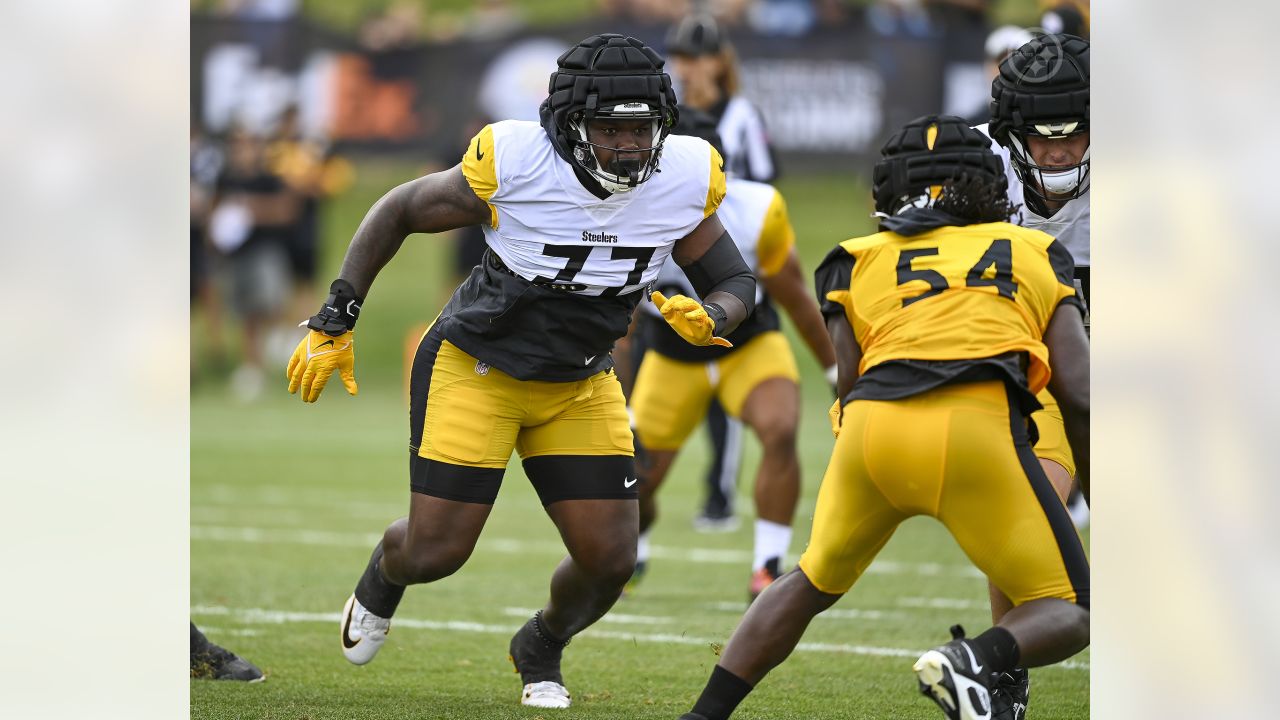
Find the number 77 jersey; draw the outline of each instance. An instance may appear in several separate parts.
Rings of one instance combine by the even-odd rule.
[[[852,327],[863,354],[858,375],[890,361],[962,361],[1025,353],[1029,361],[1026,371],[1027,388],[1034,394],[1048,384],[1048,350],[1041,340],[1053,313],[1063,301],[1078,305],[1073,286],[1073,261],[1068,251],[1048,234],[1002,222],[938,227],[909,237],[888,231],[845,241],[831,251],[815,272],[816,291],[825,316],[842,313]]]

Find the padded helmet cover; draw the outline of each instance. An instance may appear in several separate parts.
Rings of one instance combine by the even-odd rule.
[[[873,168],[873,195],[877,212],[893,215],[909,201],[920,196],[937,194],[935,188],[963,176],[979,177],[997,185],[1003,191],[1008,188],[1002,160],[991,149],[989,139],[979,131],[972,128],[961,118],[954,116],[927,115],[912,120],[890,138],[881,149],[881,158]]]
[[[678,119],[675,96],[669,75],[663,71],[664,59],[638,39],[617,34],[600,34],[585,39],[559,57],[556,70],[550,76],[547,96],[540,108],[541,123],[558,153],[569,162],[575,162],[573,150],[577,137],[568,129],[572,119],[591,119],[599,111],[624,103],[645,102],[660,113],[664,136]]]

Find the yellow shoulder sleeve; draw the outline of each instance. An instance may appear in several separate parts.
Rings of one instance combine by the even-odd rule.
[[[477,196],[490,205],[490,227],[498,228],[498,216],[496,208],[489,202],[498,189],[498,184],[492,125],[486,125],[471,141],[462,158],[462,170],[470,186]]]
[[[762,276],[770,276],[781,270],[795,244],[795,234],[787,214],[786,205],[781,193],[775,189],[769,206],[766,211],[760,235],[757,241],[756,253],[759,263],[759,269]]]
[[[704,211],[704,218],[709,216],[716,211],[726,194],[726,182],[724,170],[724,162],[720,154],[714,147],[710,147],[710,177],[709,188]]]

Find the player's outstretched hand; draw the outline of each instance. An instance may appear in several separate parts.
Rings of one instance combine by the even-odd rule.
[[[714,336],[715,323],[700,303],[693,299],[679,294],[666,298],[661,292],[653,291],[651,299],[668,324],[683,338],[689,343],[699,346],[715,345],[732,348],[733,344],[723,338]]]
[[[347,331],[337,337],[315,330],[309,331],[296,348],[288,364],[286,375],[289,382],[288,389],[291,394],[297,393],[300,387],[303,401],[310,403],[317,400],[332,374],[336,370],[350,395],[357,395],[358,389],[354,376],[354,331]]]

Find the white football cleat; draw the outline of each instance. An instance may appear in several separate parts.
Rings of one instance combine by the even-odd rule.
[[[344,657],[350,662],[357,665],[363,665],[372,660],[385,641],[390,627],[391,619],[378,617],[360,604],[353,593],[347,601],[341,617],[341,638]]]
[[[522,695],[521,704],[526,706],[544,708],[570,708],[571,700],[569,693],[565,687],[559,683],[552,681],[543,681],[524,685]]]

